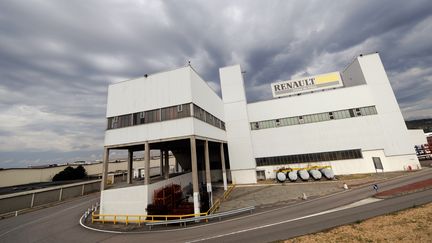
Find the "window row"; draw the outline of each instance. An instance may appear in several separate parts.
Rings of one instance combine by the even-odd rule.
[[[109,117],[107,120],[107,130],[112,129],[144,124],[182,118],[191,116],[191,103],[187,103],[153,110],[140,112],[124,115],[113,117]],[[207,123],[222,129],[225,130],[225,123],[220,120],[204,110],[194,104],[194,116],[199,119],[204,121]]]
[[[163,121],[185,117],[190,116],[190,104],[183,104],[179,105],[158,109],[134,113],[115,117],[108,118],[107,129],[112,129],[125,127],[156,122]]]
[[[194,117],[207,123],[214,126],[219,128],[223,130],[225,130],[225,123],[216,117],[206,111],[200,107],[194,104],[193,106],[194,112]]]
[[[362,158],[362,154],[360,149],[356,149],[352,150],[336,151],[329,152],[315,153],[305,154],[291,155],[270,157],[256,158],[256,162],[257,166],[277,165],[292,164],[300,163],[319,162],[325,161],[340,160],[355,159]]]
[[[250,125],[252,130],[257,130],[261,129],[272,128],[282,126],[288,126],[308,123],[312,123],[332,120],[339,119],[343,119],[355,117],[373,115],[377,114],[375,106],[367,106],[369,107],[364,107],[342,110],[330,112],[326,112],[293,117],[282,118],[255,122],[251,122]]]

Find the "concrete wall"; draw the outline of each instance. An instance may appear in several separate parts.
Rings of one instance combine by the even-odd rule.
[[[223,130],[215,127],[202,121],[192,117],[187,117],[183,118],[166,121],[140,125],[108,130],[105,133],[105,146],[120,144],[134,143],[163,139],[186,137],[193,135],[195,135],[226,141],[226,132]]]
[[[320,152],[361,148],[366,149],[380,149],[384,148],[384,137],[380,136],[381,132],[380,120],[378,119],[378,115],[367,116],[303,124],[256,130],[251,132],[254,155],[256,157],[263,157]],[[248,113],[251,122],[272,119],[304,115],[330,111],[334,111],[357,107],[369,106],[374,104],[366,86],[355,86],[357,87],[344,88],[317,93],[303,95],[295,97],[290,97],[254,103],[248,105]]]
[[[183,188],[189,185],[192,181],[192,173],[189,173],[170,178],[168,180],[164,180],[148,185],[132,186],[124,188],[112,189],[105,190],[101,192],[100,214],[133,215],[147,215],[146,209],[148,204],[152,203],[154,190],[158,189],[170,184],[179,184]],[[122,218],[118,218],[116,219],[122,220]]]
[[[357,86],[358,85],[366,84],[366,81],[364,77],[357,58],[349,65],[348,65],[346,69],[342,72],[341,71],[341,76],[345,87]]]
[[[2,214],[20,210],[31,207],[32,195],[30,194],[26,194],[28,195],[24,195],[8,198],[0,199],[0,214]]]
[[[282,168],[304,168],[312,166],[331,166],[335,174],[336,175],[355,174],[400,171],[409,170],[409,165],[413,171],[422,168],[417,163],[416,156],[409,155],[397,156],[393,156],[389,157],[385,155],[383,150],[372,150],[370,151],[363,151],[363,158],[359,159],[342,160],[321,162],[308,163],[290,164],[270,166],[261,166],[257,167],[257,170],[264,170],[265,172],[266,179],[275,179],[276,171]],[[384,170],[376,170],[373,162],[372,157],[380,157]]]
[[[191,67],[184,67],[175,70],[153,74],[148,76],[147,78],[143,77],[117,83],[110,85],[108,89],[107,110],[107,117],[117,116],[119,115],[150,110],[165,107],[192,102],[191,93],[191,88],[190,77]]]
[[[234,183],[254,183],[255,177],[255,158],[262,157],[321,152],[350,149],[375,150],[383,151],[384,157],[401,156],[407,156],[411,158],[414,153],[412,146],[407,146],[410,139],[397,103],[382,64],[377,54],[358,57],[343,73],[344,81],[348,84],[343,88],[323,91],[247,104],[244,92],[244,86],[239,65],[220,69],[221,83],[227,131],[227,138],[231,163],[231,171]],[[256,130],[250,131],[250,122],[341,110],[367,106],[376,106],[378,114],[374,115],[298,125]],[[340,166],[335,162],[340,173],[360,173],[371,170],[366,165],[357,167],[354,165],[360,160],[356,160],[351,168]],[[409,162],[394,162],[387,167],[401,169]]]
[[[257,130],[252,131],[252,138],[255,157],[265,157],[312,153],[352,149],[361,149],[365,150],[378,149],[383,149],[384,145],[384,137],[380,136],[380,127],[375,125],[379,120],[376,115],[368,116],[304,124]]]
[[[73,184],[59,186],[48,188],[29,191],[10,194],[4,195],[0,195],[0,214],[8,213],[38,206],[46,204],[60,201],[84,195],[93,192],[100,190],[100,180],[95,180],[95,181],[75,183]]]
[[[415,154],[408,132],[406,125],[398,104],[381,60],[378,54],[372,54],[368,55],[364,55],[357,58],[363,74],[367,83],[367,86],[376,106],[380,121],[381,136],[385,137],[384,152],[388,156]]]
[[[105,133],[105,146],[120,144],[124,144],[138,142],[147,141],[170,138],[190,136],[194,133],[193,128],[193,123],[196,118],[188,117],[183,118],[171,120],[146,124],[115,129],[107,130]]]
[[[370,95],[369,90],[366,85],[330,90],[302,95],[269,100],[258,102],[248,104],[247,108],[250,122],[287,117],[334,111],[358,107],[375,105],[374,98]]]
[[[101,192],[100,214],[112,214],[141,215],[145,215],[148,202],[148,189],[147,185],[142,185],[138,186],[134,186],[123,188],[105,190]]]
[[[423,130],[421,129],[409,129],[408,132],[411,140],[411,144],[412,142],[413,146],[418,145],[422,145],[427,144],[427,141],[426,136]]]
[[[218,118],[224,120],[223,104],[221,98],[210,87],[190,66],[162,73],[158,73],[150,76],[126,81],[110,85],[108,90],[107,117],[155,109],[192,102],[199,106]],[[189,136],[196,135],[208,137],[221,140],[225,140],[226,135],[224,131],[191,117],[184,118],[115,129],[107,130],[105,134],[105,146],[163,139]]]
[[[243,79],[241,72],[240,66],[236,65],[220,69],[220,76],[222,93],[224,105],[224,115],[226,124],[227,140],[230,163],[231,174],[233,183],[238,183],[242,184],[251,183],[256,183],[256,174],[255,170],[256,164],[254,159],[251,139],[248,112],[246,108],[246,98]]]
[[[59,167],[41,168],[30,168],[10,169],[0,170],[0,187],[4,187],[11,186],[27,184],[31,183],[48,182],[52,180],[53,176],[66,168],[68,166],[57,166]],[[83,165],[86,170],[88,175],[97,175],[101,174],[102,170],[102,163],[96,163],[98,164]],[[120,170],[127,170],[127,162],[120,162],[118,163],[109,163],[109,172],[114,172]],[[144,166],[144,161],[134,161],[133,167],[135,168]],[[159,160],[151,160],[151,167],[159,166]],[[175,159],[171,157],[170,162],[171,165],[175,163]],[[74,168],[78,165],[73,165]]]
[[[211,170],[211,181],[214,182],[223,182],[222,170],[218,169],[216,170]],[[226,170],[227,176],[227,180],[228,182],[232,180],[231,178],[231,174],[229,169]]]
[[[215,127],[200,120],[194,118],[193,124],[194,130],[194,134],[202,137],[220,140],[221,141],[226,141],[227,137],[226,136],[226,132],[223,130],[219,128]]]
[[[204,109],[221,120],[224,120],[224,115],[223,102],[221,98],[217,94],[192,68],[191,70],[191,84],[192,98],[192,102]]]

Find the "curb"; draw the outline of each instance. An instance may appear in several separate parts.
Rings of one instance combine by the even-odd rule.
[[[354,189],[350,189],[341,191],[331,194],[313,199],[287,205],[260,212],[255,213],[245,216],[232,218],[224,221],[220,221],[201,225],[192,226],[185,229],[191,229],[210,226],[216,224],[223,223],[229,221],[238,220],[263,214],[286,208],[293,207],[300,205],[335,196],[352,190]],[[129,232],[105,230],[93,228],[86,225],[82,222],[84,215],[82,215],[79,221],[79,224],[86,229],[98,232],[106,233],[119,234],[139,234],[167,232],[177,231],[181,230],[185,230],[184,228],[180,228],[167,230],[162,230]],[[379,180],[383,182],[389,181],[408,176],[408,174],[404,174],[393,178]],[[369,184],[356,187],[356,189],[364,188],[369,186],[375,182]],[[416,173],[424,170],[420,170],[413,172]]]

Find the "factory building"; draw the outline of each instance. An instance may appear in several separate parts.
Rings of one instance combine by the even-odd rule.
[[[105,190],[101,193],[101,213],[130,214],[146,214],[145,207],[154,198],[153,190],[170,183],[180,184],[182,188],[191,188],[195,214],[200,212],[200,185],[204,185],[212,201],[212,182],[221,181],[226,189],[227,181],[237,184],[256,183],[258,179],[275,178],[275,170],[292,167],[303,168],[313,166],[330,166],[336,175],[343,174],[386,172],[420,168],[412,142],[379,55],[375,53],[358,57],[342,71],[273,83],[268,86],[272,91],[273,99],[251,103],[247,103],[242,71],[239,65],[219,69],[222,98],[217,95],[191,66],[181,68],[109,85],[107,111],[107,127],[105,138],[104,174],[101,186],[105,189],[109,152],[118,149],[128,151],[130,162],[135,151],[144,151],[144,161],[145,175],[149,175],[150,151],[155,150],[161,152],[161,179],[144,176],[144,181],[138,186]],[[182,169],[181,173],[169,173],[167,166],[168,151],[170,151]],[[132,169],[129,165],[129,182],[132,182]]]

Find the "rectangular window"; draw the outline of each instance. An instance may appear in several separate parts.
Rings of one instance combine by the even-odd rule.
[[[199,107],[191,103],[187,103],[189,104],[184,104],[147,111],[132,113],[114,117],[107,118],[107,129],[112,129],[131,126],[162,121],[187,117],[191,117],[191,105],[193,105],[194,113],[195,117],[206,122],[206,114],[208,114],[208,123],[212,125],[221,129],[225,129],[225,124],[219,119],[208,113]]]
[[[353,150],[336,151],[328,152],[316,153],[306,154],[290,155],[270,157],[256,158],[257,166],[270,165],[275,165],[292,164],[303,163],[316,162],[338,160],[346,160],[353,159],[362,158],[361,149],[355,149]]]
[[[118,117],[113,117],[112,120],[112,126],[110,127],[114,128],[117,128],[118,122]]]
[[[300,124],[304,124],[305,123],[303,117],[304,116],[299,116],[298,119],[298,123]]]
[[[145,119],[144,120],[146,124],[149,123],[157,122],[160,121],[160,109],[155,109],[157,110],[146,111],[144,117],[145,115]]]
[[[343,118],[349,118],[350,116],[349,110],[343,110]]]
[[[251,127],[251,130],[258,130],[259,128],[258,122],[252,122],[254,123],[250,123]]]

